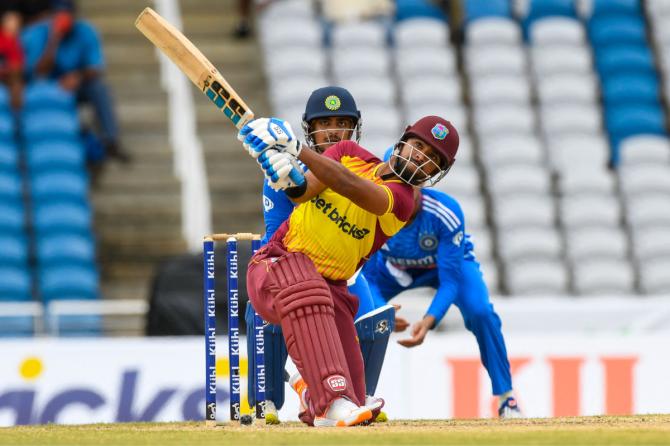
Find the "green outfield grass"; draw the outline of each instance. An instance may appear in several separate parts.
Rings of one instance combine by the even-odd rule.
[[[141,423],[70,426],[53,425],[0,428],[0,445],[193,445],[197,446],[216,445],[250,446],[255,445],[375,445],[525,445],[670,445],[670,415],[649,415],[645,416],[560,418],[552,419],[501,420],[392,421],[388,423],[352,428],[339,428],[317,429],[304,427],[296,423],[286,423],[279,426],[244,426],[223,424],[214,428],[206,428],[203,423]]]

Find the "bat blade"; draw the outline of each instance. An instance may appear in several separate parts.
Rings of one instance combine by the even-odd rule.
[[[233,123],[239,129],[255,117],[250,108],[227,82],[220,73],[193,43],[176,28],[157,13],[152,8],[146,7],[135,21],[135,27],[169,58]]]

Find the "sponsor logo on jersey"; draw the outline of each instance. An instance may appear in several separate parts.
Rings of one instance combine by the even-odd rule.
[[[315,205],[316,209],[321,210],[324,215],[340,229],[346,234],[351,235],[354,239],[359,240],[363,239],[368,234],[371,232],[368,228],[360,228],[356,225],[347,221],[347,216],[343,214],[335,207],[333,207],[333,203],[326,201],[318,195],[310,201]]]
[[[464,238],[464,236],[463,231],[459,231],[459,232],[455,234],[452,240],[453,244],[459,247],[460,247],[461,244]]]
[[[427,234],[429,235],[424,235],[420,237],[419,244],[422,250],[431,251],[435,249],[437,246],[438,242],[437,238],[433,235],[431,234]]]
[[[335,392],[341,392],[345,391],[347,387],[347,383],[345,377],[338,375],[332,375],[326,379],[328,386]]]
[[[274,208],[274,204],[272,200],[266,196],[264,194],[263,197],[263,204],[265,212],[268,212]]]
[[[417,268],[434,268],[436,264],[436,259],[434,255],[429,255],[424,257],[416,259],[408,258],[387,257],[387,260],[394,266],[400,269]]]
[[[444,140],[449,133],[449,132],[448,128],[444,125],[440,123],[437,123],[431,130],[431,132],[434,138],[438,140]]]
[[[334,95],[329,95],[325,100],[325,104],[326,108],[332,111],[334,111],[338,110],[341,106],[341,102],[340,98]]]

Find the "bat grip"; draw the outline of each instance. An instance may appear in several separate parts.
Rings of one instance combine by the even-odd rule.
[[[289,176],[291,180],[296,186],[300,186],[305,182],[305,178],[303,173],[298,169],[294,167],[293,168],[289,174]]]
[[[294,165],[289,173],[289,177],[296,186],[300,186],[304,184],[305,178],[303,173],[300,168]],[[278,151],[275,149],[266,149],[259,157],[259,161],[264,162],[264,160],[268,158],[270,154]]]

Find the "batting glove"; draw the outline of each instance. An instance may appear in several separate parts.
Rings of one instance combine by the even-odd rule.
[[[275,190],[281,190],[302,184],[304,180],[300,167],[295,157],[286,152],[279,152],[273,148],[265,150],[257,159],[257,160],[265,176],[268,180],[269,185]],[[296,172],[300,174],[298,182],[292,180]]]
[[[283,120],[275,118],[259,118],[249,123],[242,128],[238,134],[238,139],[253,158],[257,158],[266,150],[271,147],[281,151],[287,152],[297,158],[302,148],[293,131],[289,123]]]

